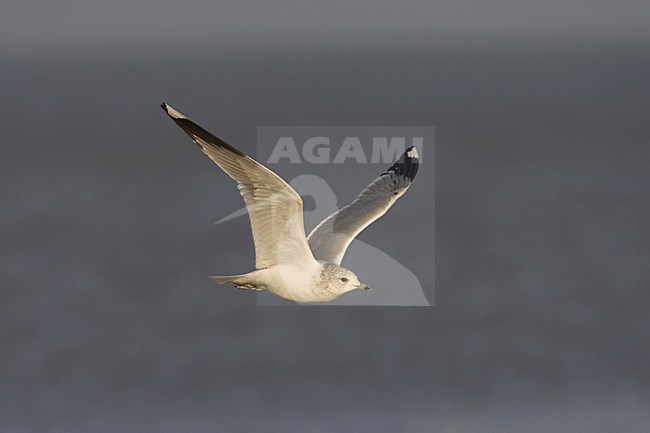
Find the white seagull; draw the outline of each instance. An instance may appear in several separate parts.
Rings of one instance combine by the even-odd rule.
[[[211,280],[224,284],[234,284],[237,288],[247,290],[265,290],[284,299],[300,303],[330,302],[355,289],[371,290],[369,286],[360,282],[354,273],[340,265],[348,246],[359,233],[385,213],[408,189],[418,170],[419,163],[417,149],[412,146],[407,149],[400,159],[371,183],[349,204],[326,218],[306,237],[303,219],[303,201],[292,187],[272,171],[198,125],[168,105],[163,102],[162,107],[169,116],[201,149],[212,160],[235,181],[246,204],[251,224],[256,256],[255,270],[245,274],[225,276],[209,276]]]

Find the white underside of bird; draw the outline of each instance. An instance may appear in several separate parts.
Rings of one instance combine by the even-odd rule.
[[[352,271],[339,265],[350,243],[362,230],[384,214],[409,187],[418,169],[419,156],[415,147],[408,148],[397,162],[365,188],[353,202],[324,219],[307,237],[304,229],[302,200],[293,188],[272,171],[201,127],[173,108],[163,103],[162,108],[200,148],[209,157],[234,180],[246,204],[252,229],[256,255],[256,270],[245,274],[208,277],[215,282],[232,284],[243,290],[265,290],[286,300],[301,303],[329,302],[353,290],[370,290]]]

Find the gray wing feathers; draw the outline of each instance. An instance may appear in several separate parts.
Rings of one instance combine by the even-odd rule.
[[[251,224],[256,254],[256,268],[261,269],[280,263],[296,263],[313,258],[305,236],[303,217],[303,207],[301,198],[288,184],[273,172],[219,138],[213,135],[172,108],[163,103],[162,107],[175,122],[201,149],[209,157],[233,179],[237,182],[237,186],[246,204]]]
[[[353,202],[323,220],[308,236],[309,245],[315,258],[319,260],[340,264],[349,245],[356,236],[369,225],[383,215],[408,189],[417,172],[419,155],[415,149],[411,146],[395,164],[377,178],[357,196]]]

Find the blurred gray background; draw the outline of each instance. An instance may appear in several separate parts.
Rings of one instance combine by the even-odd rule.
[[[4,0],[0,17],[0,197],[0,432],[396,432],[645,432],[650,424],[649,259],[650,26],[648,2],[385,2],[152,2],[48,2]],[[254,295],[214,285],[204,277],[219,270],[248,268],[252,262],[252,241],[238,242],[246,221],[215,227],[211,223],[242,204],[235,188],[165,117],[158,105],[164,99],[247,152],[254,153],[257,125],[436,125],[436,305],[432,308],[256,308]],[[427,224],[406,206],[396,206],[382,223],[390,227],[408,218],[414,228]],[[428,259],[413,253],[413,266],[432,266]]]

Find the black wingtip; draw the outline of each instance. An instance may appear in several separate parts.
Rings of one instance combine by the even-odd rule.
[[[392,172],[398,175],[406,177],[411,181],[415,178],[419,167],[419,155],[415,146],[409,146],[401,156],[385,173]]]
[[[189,119],[169,105],[163,102],[161,106],[168,116],[198,145],[203,148],[203,145],[196,140],[200,139],[211,146],[224,148],[242,157],[246,156],[245,154],[232,146],[220,138],[214,135]]]

